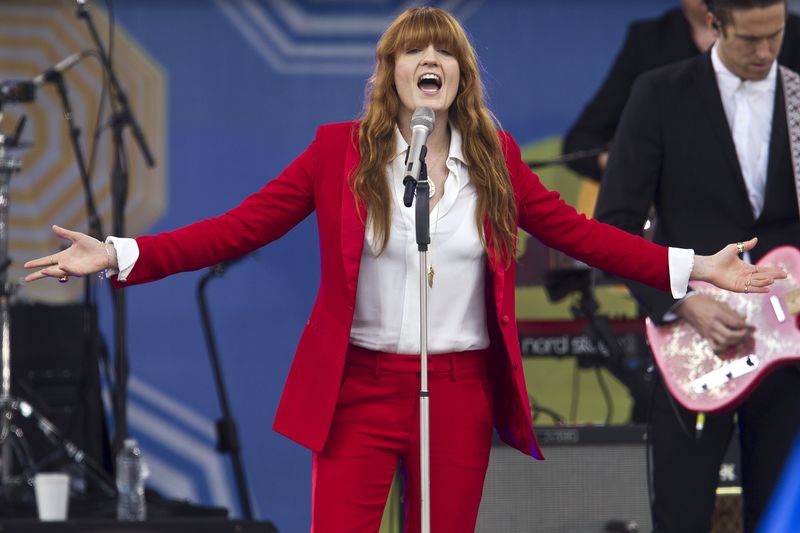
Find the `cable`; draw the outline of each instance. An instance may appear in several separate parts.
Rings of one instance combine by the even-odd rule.
[[[535,422],[538,418],[540,414],[545,414],[551,417],[552,420],[558,425],[562,425],[565,423],[563,416],[553,409],[544,406],[537,402],[533,395],[529,394],[529,402],[531,406],[532,414],[532,421]]]
[[[570,412],[570,416],[569,421],[574,423],[577,418],[577,412],[579,396],[579,367],[577,357],[573,360],[575,360],[575,365],[573,371],[573,378],[571,394]]]
[[[682,432],[690,439],[697,439],[697,434],[690,432],[683,419],[676,403],[672,395],[669,391],[666,391],[666,395],[668,399],[670,405],[674,413]]]
[[[94,175],[96,160],[98,140],[105,127],[102,126],[106,101],[109,89],[109,82],[107,74],[101,63],[102,80],[100,97],[98,104],[94,129],[91,139],[91,144],[89,148],[89,153],[88,172],[90,176]],[[101,61],[98,53],[93,50],[92,55],[99,61]]]
[[[660,372],[652,366],[653,371],[656,375],[651,392],[651,396],[647,413],[647,421],[645,439],[646,478],[651,519],[654,523],[654,517],[653,508],[655,495],[654,491],[653,482],[652,440],[651,436],[653,428],[653,416],[655,397],[657,388],[661,379]]]
[[[606,413],[605,424],[610,425],[613,417],[614,409],[613,399],[600,367],[595,367],[595,375],[602,394],[606,404]]]
[[[108,48],[108,57],[109,67],[112,68],[113,66],[114,39],[115,35],[115,18],[113,9],[113,5],[111,0],[105,0],[105,4],[108,12],[109,18]]]

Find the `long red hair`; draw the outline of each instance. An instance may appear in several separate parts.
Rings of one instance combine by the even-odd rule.
[[[458,61],[461,75],[457,94],[449,112],[449,120],[462,133],[462,150],[469,168],[470,179],[477,191],[476,225],[484,247],[491,246],[503,261],[510,262],[514,256],[516,224],[516,208],[513,192],[493,116],[487,108],[476,55],[463,28],[453,16],[437,8],[419,7],[406,10],[384,32],[377,45],[375,69],[368,82],[359,130],[360,163],[352,178],[353,193],[367,206],[373,231],[382,252],[389,239],[392,202],[386,168],[394,154],[396,119],[399,109],[399,99],[394,83],[395,58],[398,52],[414,47],[424,47],[431,43],[449,50]],[[483,222],[488,216],[493,242],[485,242]]]

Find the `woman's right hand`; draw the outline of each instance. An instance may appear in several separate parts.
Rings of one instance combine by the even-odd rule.
[[[69,240],[73,244],[68,248],[55,254],[29,261],[24,264],[24,268],[39,270],[26,276],[25,281],[29,282],[48,277],[57,278],[65,282],[68,276],[82,276],[99,272],[109,268],[117,268],[116,252],[113,245],[104,243],[92,237],[82,233],[65,229],[54,224],[52,231],[61,238]]]
[[[747,241],[727,245],[714,255],[710,256],[695,255],[693,268],[690,274],[690,280],[698,280],[708,282],[718,287],[729,291],[743,293],[769,293],[769,287],[777,280],[786,278],[788,274],[780,267],[769,265],[752,265],[741,260],[738,255],[753,249],[757,242],[757,238],[753,238]]]

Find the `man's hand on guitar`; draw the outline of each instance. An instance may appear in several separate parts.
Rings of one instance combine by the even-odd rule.
[[[748,241],[728,245],[712,256],[695,255],[694,265],[689,279],[708,282],[720,288],[735,292],[746,293],[764,293],[769,292],[768,287],[777,279],[784,279],[788,275],[780,268],[767,265],[761,265],[757,266],[746,263],[738,258],[739,254],[750,250],[757,244],[757,238]]]
[[[754,328],[746,324],[745,317],[736,312],[724,303],[720,302],[709,296],[702,294],[698,294],[687,298],[674,309],[675,313],[694,327],[700,335],[707,339],[715,352],[720,353],[742,342],[745,338],[753,333]]]

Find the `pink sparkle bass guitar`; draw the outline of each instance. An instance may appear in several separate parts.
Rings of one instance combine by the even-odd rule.
[[[792,246],[776,247],[757,263],[781,266],[788,274],[787,279],[777,280],[767,294],[743,294],[728,292],[702,282],[694,282],[690,284],[694,290],[723,302],[739,313],[747,317],[747,323],[755,327],[755,333],[739,345],[723,353],[715,354],[708,343],[694,328],[683,320],[657,327],[650,319],[646,320],[647,335],[657,363],[669,391],[678,402],[691,411],[713,414],[733,409],[746,397],[770,371],[781,365],[800,361],[800,332],[798,319],[800,314],[800,251]]]

